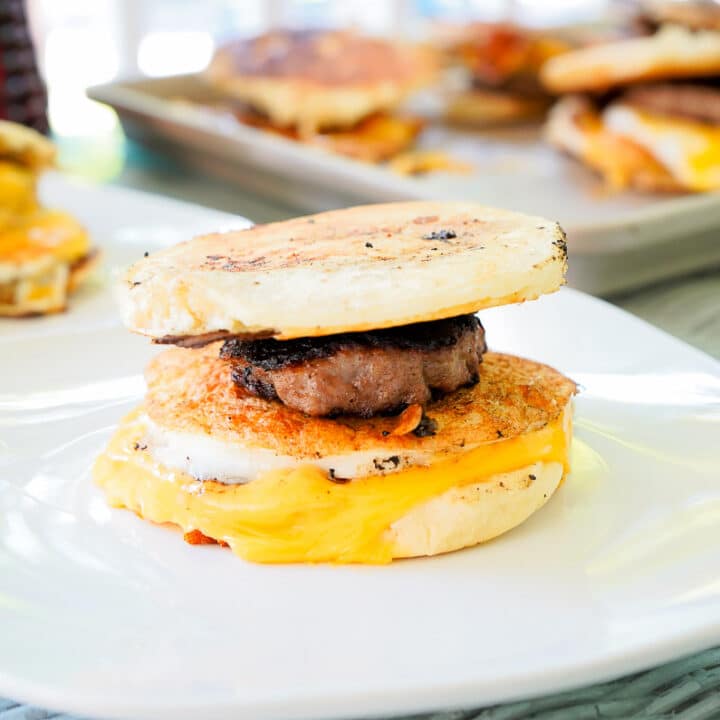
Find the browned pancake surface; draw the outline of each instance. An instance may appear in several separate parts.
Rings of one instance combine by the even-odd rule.
[[[435,434],[423,438],[412,434],[392,435],[399,419],[392,417],[378,417],[369,419],[308,417],[277,402],[256,397],[236,387],[231,380],[231,363],[218,358],[218,343],[196,350],[173,348],[158,355],[149,365],[146,374],[148,389],[146,400],[147,412],[153,421],[168,430],[207,435],[219,441],[269,449],[281,454],[309,458],[383,447],[432,453],[457,450],[516,436],[540,428],[558,418],[576,390],[575,383],[547,365],[509,355],[488,352],[479,368],[480,382],[473,387],[461,389],[428,406],[427,415],[434,421]]]
[[[349,31],[321,30],[307,30],[297,31],[277,30],[253,38],[233,40],[218,51],[215,66],[223,66],[223,72],[229,75],[261,78],[292,79],[328,87],[358,86],[389,81],[410,84],[426,73],[430,62],[430,56],[415,48],[377,38],[361,36]]]

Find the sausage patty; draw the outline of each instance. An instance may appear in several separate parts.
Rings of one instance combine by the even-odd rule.
[[[666,83],[660,84],[640,85],[626,91],[622,96],[622,101],[634,107],[664,116],[673,117],[681,117],[702,122],[714,124],[720,124],[720,87],[710,84]]]
[[[486,349],[484,329],[475,315],[464,315],[453,318],[372,331],[281,341],[270,339],[248,341],[234,338],[225,341],[219,355],[232,362],[232,378],[235,384],[262,398],[276,400],[312,416],[348,414],[369,417],[376,414],[397,412],[408,404],[425,404],[432,398],[478,382],[478,366]]]

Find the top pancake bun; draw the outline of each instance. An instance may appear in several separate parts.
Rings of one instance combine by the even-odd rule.
[[[134,264],[122,277],[117,289],[122,318],[130,330],[159,339],[221,333],[285,339],[378,329],[470,313],[488,307],[531,300],[562,286],[566,269],[566,237],[557,222],[469,203],[419,201],[354,207],[225,233],[201,236],[153,254]]]
[[[708,77],[720,74],[720,32],[712,30],[701,30],[693,31],[680,25],[664,25],[654,35],[638,37],[585,47],[552,58],[541,68],[541,81],[551,93],[564,93],[590,91],[601,92],[614,88],[652,80]]]

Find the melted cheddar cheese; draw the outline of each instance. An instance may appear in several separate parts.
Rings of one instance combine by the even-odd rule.
[[[0,121],[0,316],[13,316],[18,317],[62,311],[66,306],[67,296],[90,271],[98,254],[90,252],[89,237],[83,227],[71,216],[62,212],[45,209],[39,201],[37,194],[37,180],[42,171],[53,164],[55,149],[51,142],[32,130],[10,122]]]
[[[3,225],[13,214],[30,212],[37,208],[36,191],[36,176],[31,170],[11,162],[0,161],[0,205],[2,209],[2,216],[0,220]]]
[[[581,153],[584,161],[602,175],[609,189],[620,190],[630,186],[672,190],[678,189],[676,182],[667,169],[653,155],[650,151],[627,137],[608,130],[599,115],[589,113],[577,119],[583,133],[583,149]]]
[[[413,508],[441,495],[452,488],[482,482],[484,478],[522,468],[537,462],[561,462],[567,471],[570,436],[568,413],[539,430],[448,456],[440,456],[430,467],[415,467],[382,476],[364,477],[340,484],[329,479],[326,473],[311,464],[267,472],[244,485],[226,485],[213,481],[201,481],[157,463],[142,443],[145,431],[142,408],[126,416],[107,448],[96,461],[93,471],[94,481],[103,488],[111,506],[128,508],[149,521],[179,525],[186,533],[198,530],[205,536],[227,543],[235,553],[248,560],[269,563],[295,562],[390,563],[393,548],[386,531]]]
[[[0,231],[0,262],[20,263],[33,261],[45,257],[51,257],[55,262],[71,263],[87,254],[90,246],[87,232],[72,216],[60,211],[41,209],[34,212],[17,216],[7,223]]]

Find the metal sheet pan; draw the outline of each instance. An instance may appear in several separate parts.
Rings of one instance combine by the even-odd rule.
[[[435,121],[421,134],[420,147],[440,149],[476,168],[471,174],[435,173],[420,177],[402,177],[386,168],[344,158],[239,123],[230,117],[205,107],[221,98],[196,75],[118,82],[91,88],[89,96],[112,106],[117,112],[129,137],[172,155],[198,171],[219,177],[242,188],[277,198],[304,211],[312,212],[353,204],[404,199],[444,199],[471,200],[548,217],[560,221],[567,231],[571,258],[569,281],[572,286],[600,295],[616,293],[720,263],[720,193],[676,196],[643,196],[631,193],[608,195],[590,172],[543,144],[538,128],[518,128],[490,131],[458,130]]]

